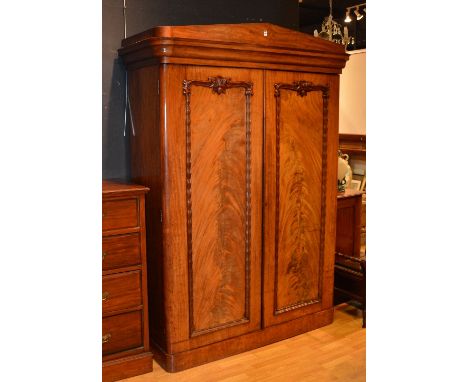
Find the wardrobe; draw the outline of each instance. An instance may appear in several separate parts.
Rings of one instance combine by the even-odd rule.
[[[348,58],[343,46],[271,24],[247,24],[158,27],[123,40],[119,53],[128,71],[129,114],[131,122],[131,176],[133,181],[150,188],[146,201],[148,283],[150,340],[155,359],[168,371],[178,371],[300,334],[331,323],[333,319],[333,289],[337,172],[339,76]]]

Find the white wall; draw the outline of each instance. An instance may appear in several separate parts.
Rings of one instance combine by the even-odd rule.
[[[366,134],[366,50],[350,52],[351,54],[342,73],[340,80],[340,101],[339,124],[339,132],[349,134]]]

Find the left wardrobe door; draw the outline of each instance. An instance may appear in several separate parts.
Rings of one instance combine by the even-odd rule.
[[[161,104],[165,158],[164,230],[169,242],[165,244],[167,301],[176,302],[166,308],[169,346],[173,352],[183,351],[260,329],[261,283],[262,197],[263,83],[263,74],[260,70],[174,65],[163,65],[161,69]]]

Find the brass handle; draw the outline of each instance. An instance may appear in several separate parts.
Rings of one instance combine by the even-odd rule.
[[[103,302],[107,300],[109,296],[109,292],[105,291],[106,292],[103,292],[102,296],[102,300]]]
[[[104,260],[104,259],[107,255],[106,251],[105,253],[104,251],[102,254],[102,260]]]
[[[103,336],[102,337],[102,343],[105,344],[103,343],[107,343],[109,342],[111,338],[111,334],[109,333]]]

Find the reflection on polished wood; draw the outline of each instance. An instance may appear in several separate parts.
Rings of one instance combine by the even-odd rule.
[[[177,373],[167,373],[155,362],[153,362],[153,372],[125,380],[129,382],[198,382],[270,381],[309,381],[326,382],[330,381],[355,382],[365,381],[366,330],[361,328],[361,311],[345,303],[335,308],[335,318],[333,324],[289,339],[234,356]]]

